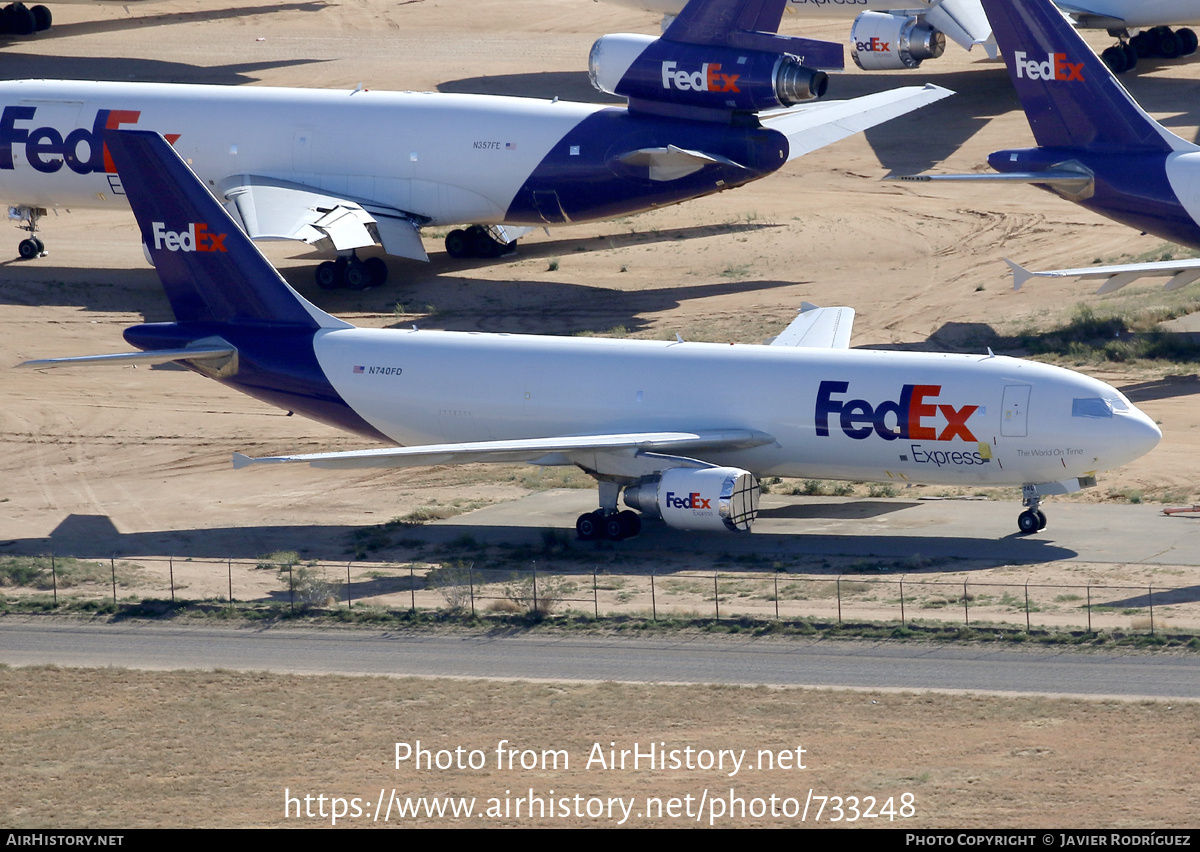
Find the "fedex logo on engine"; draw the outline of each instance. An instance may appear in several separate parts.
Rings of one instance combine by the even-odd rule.
[[[1013,54],[1018,79],[1025,78],[1032,80],[1084,81],[1082,70],[1085,63],[1071,63],[1066,61],[1067,56],[1063,53],[1048,54],[1047,58],[1044,62],[1036,59],[1026,59],[1027,53],[1018,51]]]
[[[899,400],[887,401],[874,405],[863,399],[839,399],[848,392],[849,382],[823,381],[819,386],[815,410],[816,432],[818,436],[828,436],[830,415],[836,415],[841,429],[848,437],[859,440],[867,438],[873,432],[885,440],[903,439],[910,440],[950,441],[956,439],[973,443],[978,441],[970,430],[967,421],[980,407],[976,405],[955,406],[933,402],[941,393],[941,385],[906,385],[902,387]],[[946,423],[939,431],[939,413]]]
[[[13,170],[15,165],[14,145],[24,145],[24,158],[32,168],[40,172],[50,174],[60,171],[64,164],[72,171],[80,175],[99,173],[116,174],[116,168],[102,140],[103,130],[137,124],[140,117],[140,110],[98,110],[91,127],[76,127],[65,134],[53,126],[31,127],[25,126],[33,121],[38,107],[26,105],[5,106],[0,116],[0,170]],[[169,134],[165,137],[171,145],[179,138],[180,134]]]
[[[693,492],[684,497],[677,497],[674,492],[667,491],[665,502],[668,507],[678,509],[706,509],[711,510],[711,498],[702,498],[699,492]]]
[[[736,84],[741,74],[726,75],[721,73],[721,63],[703,63],[700,70],[696,72],[677,70],[677,62],[665,60],[662,64],[662,83],[664,89],[677,89],[681,91],[716,92],[726,92],[741,93]]]
[[[155,250],[191,252],[227,252],[223,242],[227,234],[218,234],[210,231],[205,223],[191,223],[185,231],[168,231],[163,222],[152,222],[152,229]]]
[[[871,52],[888,52],[890,49],[890,42],[883,41],[877,37],[872,37],[868,42],[856,42],[855,47],[856,51],[860,53]]]

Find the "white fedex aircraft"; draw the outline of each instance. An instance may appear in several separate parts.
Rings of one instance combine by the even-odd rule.
[[[319,310],[289,287],[160,135],[144,131],[111,131],[104,136],[177,321],[133,326],[123,334],[137,353],[27,362],[25,367],[174,361],[264,401],[401,447],[253,459],[235,454],[234,464],[301,462],[328,468],[389,467],[482,462],[576,465],[599,480],[600,508],[578,517],[579,537],[625,539],[641,530],[640,512],[681,530],[748,531],[756,517],[761,475],[984,486],[1022,486],[1027,509],[1018,518],[1022,533],[1045,527],[1040,498],[1093,485],[1095,472],[1127,463],[1153,448],[1162,437],[1156,425],[1110,385],[1065,369],[1004,357],[848,350],[852,310],[808,309],[768,346],[356,328]]]
[[[354,251],[379,244],[390,255],[427,260],[418,232],[420,227],[475,223],[449,233],[445,245],[451,256],[498,256],[522,232],[510,230],[614,218],[723,191],[769,175],[794,158],[946,96],[946,89],[909,87],[841,102],[799,103],[823,93],[827,78],[801,58],[823,66],[840,63],[842,46],[774,34],[786,0],[693,0],[662,38],[606,36],[593,50],[590,70],[597,85],[629,99],[628,107],[475,95],[28,80],[0,83],[0,191],[11,201],[10,214],[32,233],[18,245],[21,257],[33,259],[45,251],[36,231],[39,219],[50,207],[124,207],[126,193],[100,140],[105,128],[148,128],[164,134],[254,239],[297,239],[340,255],[316,270],[321,286],[369,286],[387,275],[382,259],[359,262]]]
[[[854,18],[850,39],[852,58],[859,67],[870,70],[895,70],[918,67],[925,59],[936,59],[943,54],[947,37],[969,50],[977,44],[982,45],[992,59],[998,55],[995,41],[979,0],[915,0],[897,9],[877,9],[887,4],[878,0],[788,0],[788,10],[809,17]],[[1191,28],[1171,29],[1186,24],[1200,24],[1200,0],[1056,0],[1057,5],[1081,28],[1107,30],[1119,43],[1104,51],[1102,58],[1117,74],[1133,69],[1140,58],[1174,58],[1196,52],[1198,38]],[[663,14],[665,23],[682,8],[684,0],[608,0],[617,4]]]

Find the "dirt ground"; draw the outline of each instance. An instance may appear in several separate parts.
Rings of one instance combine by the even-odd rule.
[[[389,284],[367,293],[322,293],[311,282],[317,256],[291,245],[270,244],[268,254],[298,290],[324,308],[359,325],[418,322],[427,328],[568,334],[623,329],[637,336],[758,342],[784,327],[802,301],[856,308],[855,344],[974,351],[991,330],[1002,334],[1068,317],[1077,303],[1097,304],[1087,283],[1036,281],[1013,293],[1002,257],[1049,268],[1134,257],[1158,250],[1162,244],[1031,188],[913,185],[881,182],[889,173],[980,170],[991,150],[1033,144],[1002,67],[951,46],[942,60],[906,76],[849,70],[831,83],[831,97],[859,95],[892,86],[933,82],[959,92],[954,98],[798,160],[770,178],[729,193],[620,221],[532,233],[514,258],[488,263],[450,260],[436,234],[426,235],[431,264],[391,260]],[[254,554],[280,549],[272,528],[291,529],[293,549],[329,530],[377,524],[434,502],[508,500],[528,492],[520,472],[482,469],[357,473],[282,467],[234,473],[229,455],[351,449],[362,441],[277,411],[181,370],[128,369],[45,373],[3,371],[0,416],[0,553],[42,553],[52,532],[60,555],[86,548],[98,525],[143,537],[144,552],[178,556],[201,541],[205,552]],[[585,74],[588,48],[604,32],[655,32],[653,17],[586,0],[288,2],[236,8],[216,0],[174,0],[130,7],[56,6],[53,31],[0,48],[0,73],[9,78],[41,77],[424,90],[596,99]],[[131,216],[77,210],[48,217],[43,224],[50,255],[35,262],[0,261],[0,365],[32,358],[122,351],[125,326],[169,317],[157,279],[142,257]],[[1078,499],[1100,500],[1131,492],[1193,498],[1200,420],[1197,375],[1166,367],[1097,373],[1127,391],[1164,429],[1164,442],[1146,458],[1102,477],[1100,487]],[[1124,82],[1146,108],[1187,139],[1196,139],[1200,62],[1147,63]],[[843,24],[808,26],[789,16],[784,31],[841,40]],[[1166,298],[1153,285],[1121,292],[1122,305],[1141,306]],[[1106,824],[1113,813],[1100,806],[1079,824]],[[1014,811],[997,810],[994,819],[1007,824]],[[1170,823],[1180,811],[1162,810],[1158,818]],[[951,805],[940,824],[956,819]]]

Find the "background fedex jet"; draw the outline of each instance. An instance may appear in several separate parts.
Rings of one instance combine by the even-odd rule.
[[[359,329],[322,312],[291,290],[160,135],[141,131],[106,132],[109,148],[177,321],[133,326],[124,335],[140,353],[29,362],[29,368],[72,364],[177,362],[264,401],[402,447],[258,459],[235,455],[235,465],[297,461],[330,468],[391,467],[474,462],[512,462],[578,466],[599,480],[600,508],[580,516],[575,527],[582,538],[628,538],[642,528],[637,510],[686,530],[749,531],[758,511],[759,475],[1024,487],[1023,533],[1044,528],[1040,497],[1091,485],[1094,472],[1134,460],[1159,442],[1159,428],[1111,386],[1064,369],[1002,357],[847,350],[852,311],[809,309],[769,345],[737,346],[696,343],[444,332]],[[629,510],[617,511],[621,493]]]
[[[1032,183],[1112,219],[1172,241],[1200,249],[1200,148],[1171,133],[1142,110],[1049,0],[982,0],[1039,147],[993,152],[987,162],[1000,174],[920,175],[901,179]],[[1143,275],[1169,275],[1168,287],[1175,288],[1200,278],[1200,260],[1171,263],[1101,267],[1036,274],[1060,276],[1078,274],[1111,279],[1100,289],[1107,293]],[[1012,263],[1018,287],[1033,274]]]
[[[387,271],[381,258],[359,263],[354,250],[380,244],[388,254],[427,261],[419,235],[420,227],[475,223],[449,233],[445,245],[451,256],[497,256],[515,240],[511,226],[547,226],[617,217],[726,190],[766,176],[801,155],[949,95],[938,87],[900,89],[847,101],[798,105],[823,93],[827,77],[806,63],[827,66],[841,63],[841,45],[775,35],[786,0],[693,0],[662,37],[608,36],[595,43],[590,62],[591,77],[603,90],[628,98],[628,107],[475,95],[25,80],[0,84],[0,191],[15,203],[10,213],[32,234],[19,245],[21,257],[34,258],[45,250],[35,228],[49,206],[125,206],[125,190],[100,141],[106,128],[148,128],[166,135],[254,239],[297,239],[341,255],[316,270],[321,286],[380,284]]]
[[[981,43],[991,58],[996,58],[996,44],[979,0],[918,0],[897,10],[871,11],[867,8],[882,4],[868,0],[789,0],[788,9],[808,17],[855,17],[850,36],[851,54],[858,67],[873,70],[895,70],[918,67],[923,60],[941,57],[947,37],[968,50]],[[1189,28],[1171,30],[1172,26],[1200,23],[1200,0],[1058,0],[1057,5],[1081,28],[1107,30],[1119,43],[1105,50],[1102,58],[1117,74],[1134,68],[1139,58],[1174,58],[1196,52],[1198,36]],[[667,21],[682,8],[684,0],[609,0],[619,4],[661,13]]]

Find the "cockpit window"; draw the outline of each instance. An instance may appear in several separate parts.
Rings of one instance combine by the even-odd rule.
[[[1113,407],[1109,401],[1099,398],[1074,398],[1072,406],[1072,417],[1111,418],[1113,414]]]

